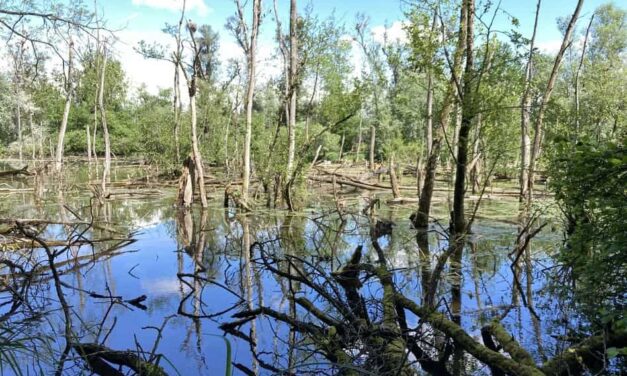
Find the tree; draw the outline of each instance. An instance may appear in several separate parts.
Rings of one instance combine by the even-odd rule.
[[[521,163],[519,179],[520,189],[520,198],[521,202],[527,196],[530,160],[531,156],[531,146],[529,132],[529,125],[531,117],[531,84],[533,73],[533,65],[534,47],[541,3],[541,0],[538,0],[536,7],[535,17],[533,31],[529,46],[529,52],[525,72],[524,87],[521,102],[521,142],[520,147],[521,153],[520,155]]]
[[[68,47],[67,73],[65,73],[65,103],[63,115],[63,119],[60,126],[55,157],[55,169],[59,172],[61,169],[63,164],[64,148],[65,135],[67,127],[72,100],[73,90],[74,92],[73,71],[73,61],[74,45],[71,38]]]
[[[110,181],[111,157],[111,144],[104,101],[105,79],[106,69],[108,57],[106,44],[106,40],[105,40],[102,47],[102,60],[100,76],[100,82],[98,88],[98,109],[100,113],[101,124],[103,129],[103,135],[105,147],[105,155],[104,166],[101,185],[101,194],[103,198],[108,196],[106,186]]]
[[[289,103],[288,140],[288,152],[286,176],[290,178],[293,171],[294,158],[296,143],[296,113],[299,63],[298,50],[298,37],[297,33],[298,27],[298,20],[296,4],[296,0],[290,0],[290,39],[289,76]],[[291,183],[289,180],[285,188],[284,196],[290,210],[294,209],[291,197]]]
[[[559,69],[567,49],[571,45],[571,40],[581,8],[583,4],[583,0],[578,0],[575,10],[566,28],[560,48],[555,58],[552,70],[548,80],[547,85],[542,97],[534,127],[535,129],[534,139],[531,151],[528,179],[527,183],[528,187],[527,192],[527,202],[531,202],[532,198],[536,166],[541,153],[544,128],[544,118],[548,104],[554,89],[558,76]]]
[[[253,100],[255,89],[256,52],[257,42],[261,20],[261,0],[253,0],[252,11],[252,21],[250,25],[250,35],[249,32],[249,27],[245,19],[244,10],[240,1],[235,0],[237,8],[237,16],[231,17],[227,24],[227,28],[231,30],[246,55],[247,67],[246,114],[246,128],[244,144],[243,161],[243,180],[241,194],[241,198],[244,202],[248,201],[251,169],[251,146],[252,130]]]
[[[412,221],[415,227],[421,229],[428,228],[429,216],[435,183],[436,172],[440,158],[440,154],[442,143],[450,118],[457,93],[461,84],[460,78],[462,65],[467,41],[466,35],[467,29],[467,8],[463,5],[460,9],[458,38],[453,58],[452,65],[449,67],[451,72],[442,106],[439,115],[439,125],[436,129],[425,169],[425,178],[422,190],[420,194],[418,210],[414,216]],[[444,28],[444,22],[441,14],[435,11],[440,21],[443,37],[447,34]]]

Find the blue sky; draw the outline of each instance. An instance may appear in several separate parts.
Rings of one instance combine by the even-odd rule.
[[[140,40],[155,41],[167,44],[168,38],[160,32],[165,23],[176,23],[180,14],[176,9],[181,0],[100,0],[99,7],[104,13],[110,27],[123,30],[119,33],[121,42],[118,46],[118,56],[125,66],[129,77],[134,84],[147,83],[151,91],[155,91],[157,86],[167,87],[171,76],[171,68],[166,64],[146,61],[138,56],[132,56],[132,48]],[[395,26],[399,31],[405,7],[403,0],[298,0],[300,9],[311,3],[315,14],[324,19],[334,13],[336,18],[345,23],[349,32],[358,12],[368,16],[372,27],[381,29],[383,25]],[[224,28],[227,18],[235,13],[235,6],[232,0],[187,0],[187,17],[199,24],[204,23],[209,24],[220,33],[221,46],[220,53],[225,58],[238,56],[240,52],[232,37]],[[538,46],[545,51],[554,51],[559,47],[561,35],[556,25],[556,18],[570,16],[575,8],[576,0],[543,0],[540,16],[537,40]],[[533,24],[536,0],[502,0],[500,8],[519,19],[520,23],[518,30],[525,36],[530,36]],[[272,16],[272,8],[273,0],[264,0],[265,22],[262,26],[260,41],[261,59],[268,61],[274,52],[273,36],[275,25]],[[581,14],[583,19],[580,23],[581,28],[595,8],[608,0],[586,0]],[[495,29],[506,30],[511,29],[510,19],[502,13],[496,18]],[[289,0],[278,0],[280,14],[286,28],[288,23]]]

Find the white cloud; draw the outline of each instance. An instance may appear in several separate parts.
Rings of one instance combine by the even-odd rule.
[[[154,8],[159,9],[164,9],[172,11],[180,11],[182,7],[183,2],[180,0],[132,0],[132,4],[136,6],[145,6]],[[205,4],[204,0],[187,0],[186,5],[186,9],[190,11],[196,11],[199,16],[203,17],[210,13],[213,10]]]
[[[404,28],[407,22],[408,21],[394,21],[392,25],[388,27],[381,25],[373,27],[371,30],[372,35],[374,40],[379,43],[384,43],[386,38],[388,43],[393,42],[397,42],[403,44],[408,42],[408,37],[406,32]]]
[[[173,83],[174,68],[171,62],[147,59],[134,50],[143,39],[149,44],[155,42],[163,46],[166,50],[172,50],[173,46],[172,38],[162,33],[131,31],[122,31],[117,34],[120,40],[115,46],[115,52],[116,56],[120,61],[132,88],[136,88],[145,83],[147,90],[151,93],[156,94],[160,88],[171,88]],[[183,93],[187,92],[181,87]]]
[[[559,50],[561,46],[562,41],[561,39],[558,39],[554,40],[542,41],[537,43],[537,47],[541,52],[549,54],[556,54]]]

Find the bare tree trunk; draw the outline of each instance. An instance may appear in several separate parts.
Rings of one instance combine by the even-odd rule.
[[[467,230],[466,225],[464,209],[466,188],[465,183],[468,154],[468,140],[476,110],[473,96],[474,92],[471,84],[474,80],[473,51],[474,25],[474,0],[465,0],[465,5],[467,14],[466,25],[466,63],[463,81],[462,114],[457,148],[456,179],[455,177],[452,229],[453,238],[458,238],[463,236]],[[464,247],[460,246],[460,251]]]
[[[176,160],[177,164],[180,163],[181,158],[180,153],[180,134],[179,136],[180,128],[181,107],[180,90],[180,85],[179,68],[178,64],[175,65],[174,84],[174,95],[173,102],[174,124],[174,130],[175,152]]]
[[[426,145],[427,155],[431,155],[432,146],[433,142],[433,77],[431,72],[429,69],[427,80],[427,86],[426,109]]]
[[[575,117],[575,132],[577,136],[580,128],[580,91],[579,89],[580,85],[579,81],[582,68],[583,68],[588,39],[592,23],[594,19],[594,14],[591,15],[589,23],[587,27],[582,49],[581,58],[576,72],[575,79]]]
[[[40,159],[42,159],[42,161],[45,157],[43,148],[44,138],[43,129],[43,125],[41,122],[39,125],[38,139],[39,143],[39,151]]]
[[[389,166],[389,172],[392,190],[394,199],[397,199],[401,197],[400,191],[396,174],[394,160],[394,156],[392,155],[390,159]]]
[[[96,163],[98,158],[97,155],[96,145],[97,135],[98,123],[98,119],[97,112],[98,114],[97,99],[97,95],[96,98],[94,105],[94,126],[93,133],[92,146],[93,158]]]
[[[292,173],[294,161],[295,147],[296,108],[297,102],[297,82],[298,54],[297,21],[297,4],[296,0],[291,0],[290,4],[290,44],[289,73],[289,93],[290,97],[289,108],[288,137],[288,149],[287,172],[286,176],[289,178]],[[287,190],[291,188],[288,183]]]
[[[533,33],[530,43],[530,47],[526,70],[523,95],[521,101],[521,162],[519,182],[520,186],[520,199],[522,201],[526,197],[529,184],[528,182],[529,176],[529,169],[531,150],[531,146],[529,132],[529,126],[531,114],[531,97],[530,93],[531,85],[531,81],[533,73],[533,62],[534,46],[537,29],[541,0],[538,0],[536,10]]]
[[[183,162],[183,167],[181,175],[179,179],[177,205],[187,208],[191,206],[193,202],[194,184],[194,174],[195,167],[192,158],[188,156]]]
[[[88,161],[91,162],[92,158],[91,135],[89,122],[86,122],[86,137],[87,149],[87,153]]]
[[[472,153],[472,159],[467,168],[472,186],[472,193],[474,194],[478,192],[480,188],[480,178],[482,163],[481,153],[479,149],[480,147],[482,130],[483,120],[483,112],[476,113],[476,122]],[[486,49],[487,57],[487,63],[485,63],[481,73],[482,75],[487,73],[491,70],[493,61],[494,50],[488,53]]]
[[[416,173],[417,195],[419,197],[422,191],[424,184],[424,165],[423,156],[424,155],[420,154],[417,161]]]
[[[64,139],[67,127],[71,105],[72,95],[72,71],[73,49],[73,42],[70,40],[69,47],[68,70],[66,78],[66,98],[62,121],[59,132],[55,158],[55,169],[59,172],[61,169],[63,164],[64,148]]]
[[[577,5],[568,25],[559,51],[555,59],[553,68],[545,91],[540,106],[535,124],[535,132],[529,167],[528,188],[528,192],[527,201],[530,203],[532,199],[535,173],[535,168],[541,154],[541,150],[543,137],[543,122],[547,106],[554,88],[561,63],[563,59],[566,49],[570,46],[572,35],[575,29],[576,22],[583,4],[583,0],[578,0]]]
[[[192,146],[195,170],[196,174],[194,184],[198,184],[201,202],[201,206],[205,209],[208,205],[205,191],[204,180],[204,170],[202,162],[202,158],[198,147],[197,128],[196,98],[195,93],[192,94],[190,89],[190,100],[191,120],[192,142]]]
[[[32,147],[32,151],[31,149],[32,155],[32,159],[35,160],[36,158],[36,149],[37,149],[35,141],[35,131],[33,121],[33,113],[32,108],[29,112],[29,124],[30,132],[32,140],[31,139]]]
[[[454,56],[451,76],[440,114],[439,127],[436,128],[431,150],[431,154],[428,157],[425,173],[424,184],[420,195],[418,211],[413,217],[413,223],[415,228],[426,229],[428,226],[429,217],[435,182],[437,168],[439,161],[443,135],[448,126],[455,99],[457,84],[460,77],[466,42],[466,7],[461,7],[460,14],[460,20],[458,40]]]
[[[100,115],[103,131],[103,135],[105,147],[105,155],[104,166],[101,185],[101,193],[103,197],[107,197],[107,193],[106,186],[110,181],[111,157],[111,148],[110,139],[106,116],[106,110],[104,104],[104,89],[106,73],[107,58],[108,58],[106,46],[103,43],[102,54],[102,62],[98,100],[98,104]]]
[[[473,144],[473,153],[472,151],[473,158],[469,165],[470,174],[470,178],[472,186],[472,193],[475,194],[479,192],[480,188],[480,178],[482,166],[482,159],[481,152],[479,151],[481,132],[482,121],[481,120],[481,114],[477,115],[476,137]]]
[[[373,172],[375,169],[375,156],[376,132],[376,128],[373,123],[370,127],[370,136],[369,157],[369,167]]]
[[[251,159],[250,155],[251,151],[252,123],[253,102],[255,81],[255,72],[256,64],[255,59],[258,33],[261,15],[261,0],[253,0],[253,13],[252,30],[250,38],[250,44],[247,51],[248,65],[248,79],[246,103],[246,130],[244,144],[244,165],[242,191],[242,199],[244,202],[248,201],[249,193],[251,166]]]
[[[18,96],[17,100],[16,113],[16,119],[18,134],[19,151],[18,151],[20,163],[23,159],[23,142],[22,135],[21,114],[21,104],[19,103],[20,99]]]
[[[362,129],[363,117],[361,108],[360,107],[359,116],[359,122],[358,137],[358,141],[356,153],[356,158],[360,158],[361,153],[362,137]]]
[[[343,153],[345,141],[345,132],[342,133],[340,148],[339,153],[339,161],[342,162],[343,157]]]

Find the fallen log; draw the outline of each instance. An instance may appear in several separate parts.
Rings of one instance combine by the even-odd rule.
[[[35,174],[29,171],[28,170],[28,166],[24,166],[23,168],[19,169],[0,171],[0,177],[17,176],[21,175],[30,176],[34,175]]]
[[[336,179],[335,182],[340,185],[345,185],[363,189],[370,190],[374,191],[381,190],[391,189],[391,187],[383,187],[375,185],[347,180],[340,180]],[[321,177],[310,176],[309,178],[310,180],[333,184],[333,178],[319,178]]]
[[[106,373],[100,373],[98,369],[93,368],[95,359],[115,364],[120,366],[124,366],[129,368],[138,374],[148,376],[168,376],[162,367],[144,360],[138,355],[138,352],[127,350],[123,351],[110,349],[102,345],[94,343],[76,343],[71,346],[88,364],[93,371],[102,375],[110,375]],[[102,366],[101,361],[96,364]]]

